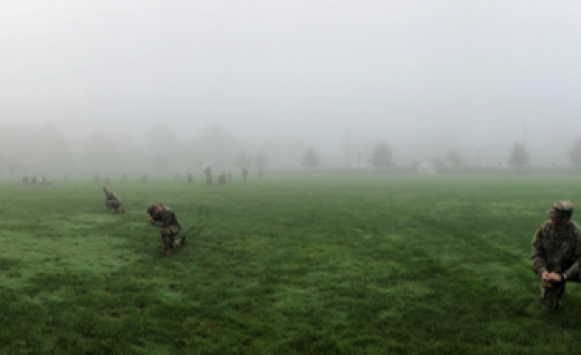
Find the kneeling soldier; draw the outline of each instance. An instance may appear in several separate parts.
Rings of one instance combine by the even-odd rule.
[[[126,212],[125,208],[120,209],[121,203],[121,201],[119,197],[114,193],[110,191],[105,187],[104,186],[103,190],[106,196],[106,201],[105,203],[106,205],[112,213]]]
[[[549,313],[559,311],[561,307],[561,299],[564,294],[566,282],[579,282],[579,274],[581,267],[581,229],[575,222],[570,221],[573,211],[573,204],[568,201],[559,201],[554,204],[552,209],[546,211],[551,220],[542,224],[535,234],[532,244],[532,268],[542,278],[541,297],[541,303],[544,311]]]
[[[161,228],[161,239],[164,245],[164,249],[165,255],[169,255],[171,253],[171,249],[184,244],[186,236],[182,236],[176,243],[175,238],[182,230],[182,224],[176,217],[174,212],[168,206],[149,204],[147,208],[148,220],[153,226]]]

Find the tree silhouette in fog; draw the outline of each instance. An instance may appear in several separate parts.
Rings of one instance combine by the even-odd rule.
[[[385,168],[389,167],[393,165],[393,155],[391,147],[386,143],[383,142],[375,146],[373,153],[372,151],[371,164],[372,166],[378,168]]]
[[[455,149],[451,149],[446,155],[446,161],[454,167],[457,168],[459,167],[462,161],[462,158],[459,152]]]
[[[311,148],[308,148],[304,155],[302,165],[307,168],[316,168],[320,166],[320,160],[318,156],[315,151]]]
[[[508,161],[511,166],[520,168],[525,166],[529,163],[529,159],[528,154],[526,148],[523,144],[515,143],[515,144],[510,153]]]
[[[245,167],[247,168],[251,166],[252,162],[252,158],[243,151],[241,151],[234,163],[235,166],[237,167],[241,167],[241,168]]]

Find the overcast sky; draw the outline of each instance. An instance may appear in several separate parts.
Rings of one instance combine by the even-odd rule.
[[[246,137],[277,134],[297,135],[307,140],[338,142],[349,128],[352,139],[384,139],[400,149],[400,155],[441,139],[468,151],[495,147],[504,151],[517,140],[522,141],[525,123],[532,154],[564,155],[581,132],[581,1],[498,0],[352,1],[337,0],[239,1],[128,1],[55,1],[1,0],[0,5],[0,124],[32,126],[51,121],[67,135],[84,135],[96,130],[128,130],[141,137],[158,122],[166,121],[183,137],[193,135],[204,126],[217,123]]]

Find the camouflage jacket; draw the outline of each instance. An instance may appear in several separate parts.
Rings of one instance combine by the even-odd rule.
[[[106,202],[116,202],[120,203],[121,201],[119,197],[114,193],[110,191],[106,193]]]
[[[181,222],[177,218],[172,210],[167,206],[161,206],[162,210],[156,216],[152,216],[153,220],[152,225],[157,227],[164,228],[175,226],[182,227]]]
[[[550,221],[546,221],[537,231],[532,242],[532,266],[534,271],[539,275],[546,271],[559,273],[565,273],[568,279],[577,278],[581,269],[581,231],[579,226],[575,222],[570,222],[564,229],[558,230]]]

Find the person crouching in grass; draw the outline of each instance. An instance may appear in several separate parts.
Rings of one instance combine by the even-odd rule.
[[[534,236],[532,243],[532,269],[542,278],[541,295],[541,302],[543,310],[548,313],[558,312],[561,308],[561,299],[564,295],[566,283],[571,281],[579,283],[579,274],[581,267],[581,229],[575,222],[570,221],[573,213],[573,204],[567,200],[554,203],[553,208],[547,211],[551,221],[544,222]]]

